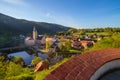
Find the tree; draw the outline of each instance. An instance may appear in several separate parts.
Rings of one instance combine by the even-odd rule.
[[[6,75],[6,67],[3,62],[4,58],[3,56],[0,56],[0,79],[3,80]]]
[[[61,40],[59,46],[60,49],[63,53],[65,51],[69,51],[71,48],[71,41],[68,39],[64,40]]]
[[[79,33],[82,35],[86,34],[85,33],[85,30],[83,29],[79,29]]]
[[[50,45],[49,41],[46,41],[46,49],[48,50],[50,47]]]
[[[108,28],[110,27],[104,29],[104,31],[108,33],[110,34],[108,35],[112,35],[113,33],[113,32],[112,28]]]
[[[7,67],[7,69],[6,73],[8,77],[20,75],[22,72],[22,67],[18,64],[13,63],[15,62],[10,62]]]
[[[61,50],[63,53],[65,51],[65,47],[62,42],[59,44],[60,51]]]
[[[5,60],[3,56],[0,56],[0,80],[35,80],[33,78],[33,74],[30,73],[34,72],[30,69],[28,68],[22,68],[21,65],[17,64],[13,63],[15,62],[10,62],[9,60]]]
[[[72,34],[78,31],[78,30],[74,28],[70,28],[72,29],[69,29],[66,33],[70,35],[74,35]]]
[[[1,35],[0,36],[0,46],[1,48],[6,47],[13,45],[12,43],[11,45],[12,41],[13,41],[11,32],[6,32]]]
[[[63,31],[59,32],[58,31],[57,35],[62,36],[66,35],[65,34],[65,32],[61,32]]]
[[[25,63],[22,57],[18,56],[19,57],[14,57],[14,60],[13,61],[17,64],[21,64],[19,65],[24,66]]]
[[[68,40],[66,40],[65,44],[65,48],[68,52],[71,48],[71,42],[68,38]]]
[[[115,33],[114,35],[113,33],[112,40],[113,38],[112,46],[115,48],[120,48],[120,34]]]
[[[31,63],[32,65],[36,65],[41,61],[43,60],[39,57],[35,56]]]

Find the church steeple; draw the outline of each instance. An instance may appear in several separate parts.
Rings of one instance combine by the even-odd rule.
[[[35,25],[33,28],[33,31],[36,31]]]
[[[33,39],[36,40],[37,36],[37,31],[35,27],[33,27]]]

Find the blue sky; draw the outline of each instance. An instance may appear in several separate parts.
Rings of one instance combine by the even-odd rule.
[[[120,0],[0,0],[0,13],[6,14],[12,16],[16,18],[25,19],[34,21],[43,22],[55,23],[67,26],[79,28],[86,28],[103,27],[120,27]]]

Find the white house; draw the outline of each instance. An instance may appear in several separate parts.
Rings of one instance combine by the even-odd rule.
[[[35,45],[35,40],[30,37],[26,37],[25,40],[25,45],[27,46],[31,46]]]

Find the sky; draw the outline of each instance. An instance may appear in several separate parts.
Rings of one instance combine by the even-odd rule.
[[[120,27],[120,0],[0,0],[0,13],[1,13],[20,19],[25,19],[33,21],[43,22],[54,23],[64,25],[69,27],[82,28],[87,28],[104,27]]]

